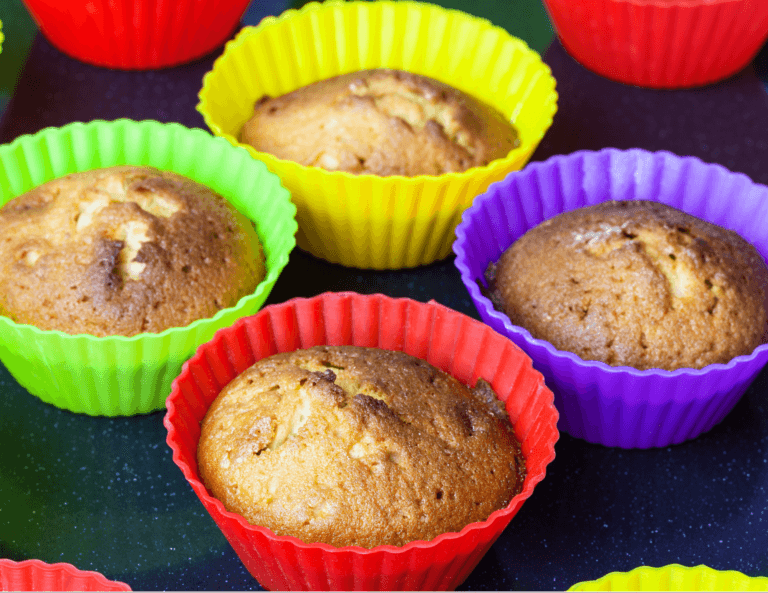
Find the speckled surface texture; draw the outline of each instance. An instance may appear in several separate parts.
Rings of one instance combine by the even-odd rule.
[[[563,154],[584,149],[596,150],[606,147],[623,149],[637,147],[653,150],[668,150],[677,154],[696,156],[707,162],[715,162],[735,171],[743,172],[759,183],[768,183],[768,97],[752,65],[730,79],[700,89],[660,91],[622,85],[601,77],[578,64],[556,41],[543,54],[544,61],[549,65],[557,82],[558,108],[553,124],[534,155],[533,160],[543,160],[555,154]],[[756,64],[764,70],[765,50]]]
[[[659,566],[675,562],[738,570],[751,576],[768,574],[768,378],[765,370],[723,423],[694,441],[659,450],[631,451],[601,447],[562,435],[545,479],[462,587],[475,590],[552,590],[645,564]],[[82,570],[96,570],[137,590],[259,589],[172,462],[160,413],[130,418],[92,418],[58,410],[29,395],[0,367],[0,557],[70,562]],[[683,92],[646,91],[608,82],[582,69],[556,43],[545,53],[558,81],[561,108],[535,159],[582,148],[623,147],[664,148],[722,163],[768,183],[768,98],[761,82],[750,69],[734,79],[709,88]],[[38,36],[14,97],[0,125],[0,143],[46,126],[97,118],[151,118],[202,127],[204,122],[194,109],[200,81],[215,56],[173,70],[138,73],[110,72],[71,61]],[[384,273],[344,269],[295,250],[268,303],[342,289],[409,297],[422,301],[433,299],[478,319],[451,259],[415,270]]]

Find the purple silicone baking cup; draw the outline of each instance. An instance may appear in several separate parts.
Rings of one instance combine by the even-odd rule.
[[[560,415],[558,429],[593,443],[626,448],[662,447],[692,439],[715,426],[731,410],[768,361],[768,344],[761,345],[750,354],[736,357],[726,364],[713,364],[702,369],[640,370],[629,367],[613,367],[599,361],[586,361],[569,352],[560,351],[547,341],[533,338],[526,329],[512,324],[508,316],[495,310],[490,300],[481,294],[478,284],[488,264],[494,261],[519,237],[541,222],[563,212],[609,200],[651,200],[665,203],[705,220],[733,230],[755,246],[765,261],[768,250],[768,187],[753,183],[748,177],[692,157],[682,157],[666,152],[606,149],[597,152],[582,151],[532,164],[492,185],[464,212],[453,247],[456,265],[483,321],[526,351],[555,394],[555,403]]]

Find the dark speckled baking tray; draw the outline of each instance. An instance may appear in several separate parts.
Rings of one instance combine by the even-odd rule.
[[[642,565],[705,564],[717,569],[735,569],[751,576],[768,576],[768,377],[764,371],[733,411],[715,429],[693,441],[665,449],[634,451],[606,448],[562,435],[547,476],[462,588],[479,590],[518,589],[534,590],[565,589],[574,583]],[[92,418],[59,410],[30,395],[0,366],[0,557],[70,562],[82,570],[95,570],[138,589],[258,589],[171,460],[160,413],[128,418]],[[539,160],[558,153],[611,146],[665,149],[719,163],[768,184],[768,94],[752,67],[726,82],[692,91],[649,91],[609,82],[583,69],[555,42],[544,54],[558,82],[561,104],[553,125],[533,158]],[[204,127],[195,109],[201,79],[215,56],[171,70],[127,73],[91,67],[66,58],[38,35],[0,128],[0,143],[51,125],[102,118],[154,119]],[[478,318],[451,259],[412,271],[376,272],[345,269],[295,250],[268,303],[330,291],[380,292],[425,301],[431,299]]]

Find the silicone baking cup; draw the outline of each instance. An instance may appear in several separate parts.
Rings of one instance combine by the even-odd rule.
[[[407,299],[394,299],[380,295],[365,296],[352,293],[326,293],[310,299],[299,298],[264,308],[261,312],[217,333],[212,341],[202,346],[184,367],[167,402],[167,441],[173,452],[173,458],[250,573],[266,588],[276,590],[340,590],[451,589],[463,582],[545,475],[546,466],[555,458],[557,410],[541,375],[532,368],[530,359],[515,345],[485,325],[432,301],[426,304]],[[445,533],[430,541],[413,541],[402,547],[384,546],[368,549],[303,542],[291,536],[278,536],[266,528],[248,524],[243,517],[227,511],[206,489],[199,476],[196,457],[201,421],[213,400],[227,383],[256,361],[272,354],[321,345],[354,345],[402,351],[427,361],[471,386],[479,376],[489,381],[505,404],[526,460],[527,472],[522,492],[513,498],[506,508],[495,511],[486,521],[470,524],[458,533]]]
[[[170,2],[159,2],[147,0],[22,0],[46,38],[63,53],[81,61],[103,67],[132,70],[161,68],[182,64],[203,56],[223,44],[234,32],[250,0],[182,0]]]
[[[252,294],[244,297],[234,307],[223,309],[211,318],[197,320],[185,327],[171,328],[156,334],[140,334],[132,337],[72,335],[57,331],[44,331],[29,325],[18,324],[0,315],[0,360],[23,387],[43,400],[61,408],[93,415],[129,415],[154,411],[163,407],[173,379],[198,345],[210,339],[216,330],[232,324],[237,318],[254,313],[265,301],[295,245],[295,210],[288,192],[263,164],[251,158],[249,154],[201,130],[191,130],[180,125],[118,120],[113,122],[96,121],[86,124],[76,123],[19,137],[10,144],[0,146],[0,205],[46,181],[74,172],[121,164],[148,165],[182,174],[208,186],[226,198],[255,224],[265,252],[267,275]]]
[[[0,558],[0,591],[132,591],[127,584],[121,582],[108,580],[98,572],[80,570],[68,563],[48,564],[38,560],[29,560],[18,562]]]
[[[684,88],[712,83],[734,74],[750,63],[768,37],[768,4],[763,0],[543,0],[561,43],[572,56],[586,67],[608,78],[624,83],[653,88]]]
[[[694,157],[681,157],[665,152],[605,149],[598,152],[578,152],[531,164],[522,172],[510,174],[504,181],[494,184],[467,210],[456,232],[456,265],[482,319],[500,333],[507,336],[529,354],[554,393],[560,416],[559,428],[573,436],[604,445],[631,448],[663,447],[690,439],[712,428],[730,411],[768,360],[768,344],[761,345],[749,355],[739,356],[724,364],[713,364],[702,369],[640,370],[584,360],[569,352],[557,350],[549,342],[533,338],[526,329],[512,324],[508,316],[494,309],[490,300],[481,294],[478,282],[485,284],[484,271],[519,237],[541,222],[563,212],[609,200],[643,199],[662,202],[705,220],[733,230],[753,244],[764,258],[768,253],[768,187],[753,183],[749,178],[713,164],[706,164]]]
[[[768,591],[768,577],[749,577],[737,571],[718,571],[703,565],[692,567],[687,567],[677,564],[656,568],[642,566],[625,573],[614,572],[594,581],[581,582],[571,587],[568,591]]]
[[[525,165],[552,122],[558,95],[549,69],[525,43],[483,19],[425,3],[379,1],[311,3],[299,10],[289,10],[277,18],[269,16],[256,27],[247,27],[230,43],[204,79],[198,107],[211,131],[237,145],[241,128],[252,115],[255,101],[265,95],[278,96],[319,80],[354,71],[383,67],[403,70],[440,80],[472,95],[497,109],[517,127],[522,144],[503,158],[461,173],[414,177],[358,175],[303,166],[242,145],[280,177],[291,192],[298,209],[298,246],[329,261],[359,268],[392,269],[422,265],[448,256],[461,213],[488,184]]]

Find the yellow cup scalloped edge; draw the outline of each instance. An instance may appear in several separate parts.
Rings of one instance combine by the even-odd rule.
[[[612,572],[597,580],[580,582],[572,586],[568,591],[768,591],[768,577],[750,577],[734,570],[720,571],[703,565],[688,567],[676,563],[658,568],[642,566],[627,572]]]
[[[558,106],[555,81],[548,66],[523,42],[487,20],[458,11],[420,2],[386,0],[314,3],[263,20],[257,27],[245,27],[226,47],[204,79],[197,108],[213,133],[245,148],[282,179],[297,206],[299,229],[296,241],[301,248],[329,261],[359,268],[394,269],[426,264],[448,256],[461,214],[489,184],[524,166],[548,129]],[[304,166],[263,153],[237,141],[241,127],[252,116],[254,102],[263,95],[278,96],[319,80],[354,71],[379,67],[399,69],[437,79],[472,95],[499,110],[518,128],[521,144],[505,157],[460,173],[416,177],[359,175]]]

